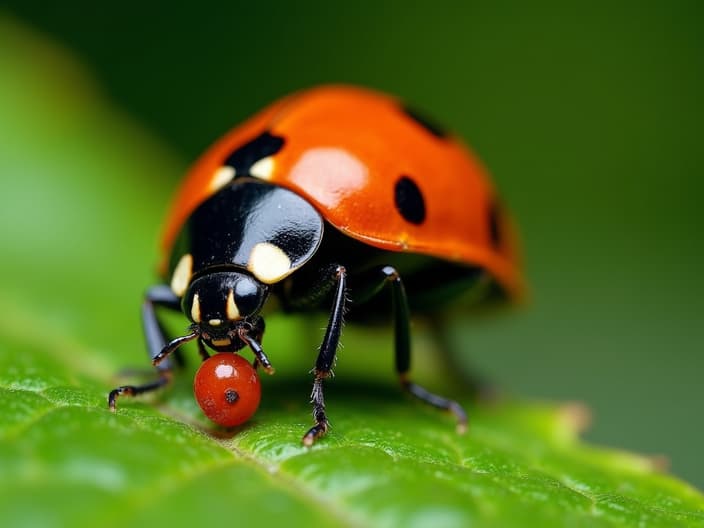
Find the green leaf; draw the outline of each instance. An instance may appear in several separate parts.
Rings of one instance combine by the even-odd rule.
[[[456,526],[704,526],[704,498],[696,489],[658,471],[656,461],[632,454],[582,445],[578,438],[584,412],[579,406],[510,402],[468,407],[473,418],[469,435],[456,435],[451,419],[408,399],[398,391],[391,375],[388,334],[348,328],[336,378],[328,383],[328,404],[334,430],[310,450],[301,446],[300,437],[310,424],[307,371],[320,330],[300,320],[272,317],[267,336],[267,347],[279,373],[264,380],[264,403],[252,422],[234,431],[217,430],[202,417],[190,394],[193,365],[179,376],[172,388],[152,397],[121,402],[117,415],[106,410],[106,392],[119,383],[118,370],[147,364],[138,323],[138,299],[152,276],[159,222],[173,184],[185,164],[113,107],[67,53],[10,20],[0,18],[0,171],[2,175],[0,292],[0,526],[196,526],[204,522],[211,526]],[[419,338],[419,371],[425,383],[439,390],[441,374],[424,367],[433,351]]]

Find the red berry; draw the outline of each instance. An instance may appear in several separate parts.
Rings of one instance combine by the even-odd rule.
[[[215,354],[202,363],[195,376],[194,383],[194,391],[197,402],[207,417],[217,424],[227,427],[237,426],[247,421],[257,410],[261,396],[261,387],[259,378],[256,371],[248,361],[240,355],[228,352]]]

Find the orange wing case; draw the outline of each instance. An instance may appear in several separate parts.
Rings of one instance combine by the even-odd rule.
[[[329,223],[350,237],[385,250],[417,253],[487,269],[510,294],[518,295],[522,289],[513,228],[509,219],[499,208],[497,196],[486,171],[473,153],[456,138],[435,135],[408,114],[401,103],[392,97],[364,89],[344,86],[326,86],[294,94],[275,103],[228,133],[208,150],[190,170],[173,203],[163,239],[163,248],[167,254],[178,232],[192,211],[219,187],[217,173],[226,158],[236,149],[266,131],[285,140],[283,148],[269,160],[264,179],[294,191],[309,200]],[[425,204],[425,219],[420,223],[413,223],[399,215],[395,204],[394,185],[401,176],[409,177],[419,188]]]

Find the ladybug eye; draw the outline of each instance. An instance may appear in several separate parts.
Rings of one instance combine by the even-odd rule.
[[[263,288],[256,283],[253,279],[246,277],[242,277],[235,286],[234,291],[234,298],[240,315],[244,317],[251,315],[260,309],[264,296]]]

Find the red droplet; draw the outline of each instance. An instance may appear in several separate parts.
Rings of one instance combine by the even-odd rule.
[[[237,354],[226,352],[215,354],[202,363],[195,376],[194,383],[194,391],[196,400],[206,416],[216,423],[225,427],[233,427],[244,423],[251,418],[257,409],[261,398],[261,387],[259,378],[256,371],[246,359]]]

